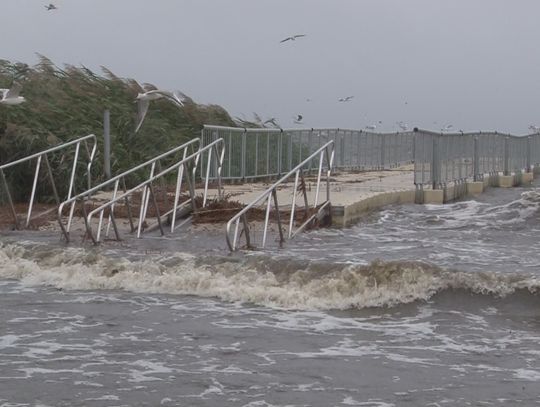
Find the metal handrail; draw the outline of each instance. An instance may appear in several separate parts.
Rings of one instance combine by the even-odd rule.
[[[266,242],[270,213],[273,199],[277,217],[280,239],[280,245],[284,242],[284,238],[279,213],[279,207],[277,195],[277,188],[294,175],[295,177],[288,231],[288,238],[290,239],[307,227],[322,211],[329,207],[330,203],[330,175],[333,167],[334,153],[334,141],[332,140],[323,145],[303,161],[273,184],[261,194],[253,201],[241,210],[227,222],[226,229],[226,239],[229,249],[234,252],[237,248],[238,234],[240,221],[242,221],[246,240],[246,246],[251,247],[249,227],[247,216],[248,211],[266,200],[266,207],[262,246],[264,249]],[[299,178],[302,177],[302,185],[306,185],[303,179],[303,169],[307,165],[318,156],[319,161],[315,199],[312,208],[317,208],[318,204],[323,166],[323,162],[326,157],[326,199],[319,208],[318,213],[312,215],[301,225],[295,230],[293,230],[294,222],[294,215],[296,207],[296,197],[299,184]],[[304,187],[303,193],[306,212],[308,208],[307,194]],[[231,228],[233,224],[235,225],[233,238],[231,242]]]
[[[85,225],[87,234],[96,245],[100,241],[103,214],[106,209],[110,211],[109,215],[117,240],[121,239],[115,220],[114,209],[115,204],[121,201],[129,202],[129,197],[138,191],[142,189],[141,204],[138,222],[137,237],[141,236],[142,226],[145,222],[150,197],[156,212],[157,224],[163,236],[164,233],[161,217],[172,214],[171,227],[171,232],[175,231],[175,224],[177,212],[184,207],[190,204],[195,211],[195,198],[194,181],[198,163],[203,154],[207,152],[207,164],[202,207],[206,206],[208,193],[209,174],[213,153],[217,161],[218,173],[220,173],[224,155],[224,142],[221,138],[208,145],[200,148],[194,153],[154,175],[122,194],[114,197],[107,202],[94,209],[84,216]],[[164,214],[159,213],[152,183],[176,170],[178,170],[173,209]],[[189,189],[190,199],[180,204],[179,201],[182,181],[185,174]],[[101,215],[95,237],[92,228],[92,217],[98,213]],[[218,198],[221,199],[222,195],[221,180],[218,176]],[[221,152],[217,147],[221,147]]]
[[[88,163],[86,164],[88,188],[91,188],[91,169],[97,149],[97,139],[95,135],[91,134],[86,136],[76,139],[17,160],[4,164],[0,166],[0,176],[7,194],[8,200],[15,223],[15,228],[20,229],[19,222],[15,209],[4,172],[4,170],[17,165],[37,158],[37,162],[29,205],[26,217],[25,227],[28,227],[32,219],[32,212],[37,184],[42,158],[44,158],[48,173],[48,177],[52,187],[53,192],[57,205],[60,205],[60,200],[47,154],[68,148],[69,147],[75,145],[75,150],[73,164],[70,177],[67,199],[71,198],[74,188],[75,175],[77,166],[81,143],[83,142],[88,156]],[[91,152],[88,148],[87,141],[92,139],[94,143]],[[42,212],[38,217],[43,215]]]
[[[61,203],[58,208],[58,221],[63,235],[67,242],[69,242],[69,235],[72,223],[74,213],[74,209],[77,201],[88,199],[95,193],[114,183],[113,192],[115,198],[122,181],[124,190],[126,190],[125,178],[133,173],[146,167],[150,166],[149,179],[154,175],[156,165],[163,159],[183,150],[182,158],[187,157],[188,148],[196,148],[200,149],[201,143],[198,137],[187,142],[134,167],[117,175],[102,183],[79,194]],[[65,227],[62,219],[63,211],[65,206],[71,204],[67,224]],[[109,217],[109,223],[107,229],[109,229],[112,221]]]

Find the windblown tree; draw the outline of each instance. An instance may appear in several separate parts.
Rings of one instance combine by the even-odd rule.
[[[55,65],[46,57],[39,55],[39,62],[36,66],[0,60],[0,88],[9,88],[15,81],[22,85],[21,93],[27,101],[17,106],[0,106],[0,164],[4,163],[73,139],[92,133],[97,135],[100,144],[102,140],[104,109],[110,109],[112,144],[112,173],[118,173],[199,135],[203,124],[234,126],[235,122],[222,107],[215,105],[201,105],[188,98],[184,102],[185,106],[180,108],[160,99],[153,102],[143,125],[138,133],[134,134],[137,112],[134,102],[140,87],[136,80],[121,78],[103,66],[100,75],[83,66],[77,67],[68,64],[62,68]],[[8,175],[16,196],[24,196],[31,187],[33,170],[28,166]],[[102,161],[98,157],[95,162],[94,177],[102,173]],[[68,163],[59,163],[68,169]],[[102,144],[97,151],[102,152]]]

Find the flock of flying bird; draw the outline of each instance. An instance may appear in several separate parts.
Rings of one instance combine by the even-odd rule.
[[[161,99],[166,99],[179,107],[183,107],[186,96],[182,93],[178,91],[172,92],[164,90],[158,90],[155,86],[145,83],[142,86],[136,98],[136,102],[138,107],[137,122],[135,133],[137,133],[141,127],[148,111],[150,101]],[[5,104],[18,104],[24,102],[24,97],[18,96],[22,86],[18,84],[14,84],[11,90],[5,89],[0,89],[2,93],[2,99],[0,99],[0,103]],[[256,121],[264,127],[270,125],[277,128],[280,127],[276,118],[271,118],[267,120],[263,121],[255,114]],[[291,41],[295,41],[299,38],[306,37],[306,34],[297,34],[281,39],[280,43]],[[298,114],[293,117],[293,124],[303,124],[303,114]],[[48,12],[59,9],[55,4],[51,3],[44,6]],[[339,98],[338,102],[344,103],[349,102],[355,97],[351,95],[345,97]],[[404,131],[408,130],[408,126],[402,122],[398,122],[397,125]],[[368,125],[365,129],[375,130],[377,125]],[[306,99],[308,103],[312,99]],[[379,120],[379,124],[383,123]]]
[[[279,128],[280,127],[278,123],[276,118],[273,117],[265,121],[260,120],[256,114],[256,121],[264,126],[268,124],[269,125]],[[289,41],[294,41],[298,38],[305,37],[307,34],[298,34],[287,37],[279,42],[282,43]],[[345,103],[349,102],[355,97],[352,95],[338,98],[338,102]],[[303,115],[297,114],[293,119],[293,123],[298,124],[303,124]],[[402,131],[407,131],[409,128],[407,124],[402,121],[395,123]],[[369,130],[374,130],[377,128],[377,124],[372,124],[364,127]],[[311,102],[311,99],[306,99],[307,102]],[[377,123],[382,125],[382,120]],[[407,102],[404,103],[407,104]]]
[[[140,88],[135,101],[138,107],[137,122],[135,133],[137,133],[141,127],[147,114],[150,102],[154,100],[163,99],[168,100],[180,108],[184,106],[186,95],[179,91],[172,92],[158,89],[154,86],[145,82]],[[0,89],[0,104],[9,105],[17,105],[23,103],[25,99],[20,93],[22,86],[15,81],[10,89]],[[258,115],[254,114],[257,122],[263,126],[270,125],[277,128],[280,127],[276,118],[273,117],[263,122]],[[306,34],[297,34],[282,39],[279,43],[284,43],[290,41],[295,41],[299,38],[306,37]],[[402,121],[394,123],[403,131],[409,131],[409,126]],[[298,124],[303,124],[303,114],[297,114],[293,119],[293,123]],[[339,97],[338,102],[345,103],[349,102],[355,97],[352,95],[340,98]],[[441,132],[447,132],[453,130],[453,125],[449,124],[441,128]],[[52,3],[44,6],[48,12],[59,8]],[[540,126],[530,125],[529,128],[533,133],[540,133]],[[364,127],[369,130],[375,130],[378,126],[375,124]],[[377,123],[382,125],[382,120]],[[306,99],[308,103],[312,99]]]

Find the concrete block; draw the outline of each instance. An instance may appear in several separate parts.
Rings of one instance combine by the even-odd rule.
[[[504,188],[506,188],[513,187],[515,183],[515,177],[512,175],[506,176],[500,175],[499,178],[499,187]]]
[[[413,190],[406,191],[395,191],[380,193],[371,196],[365,197],[360,200],[349,205],[333,206],[332,209],[332,225],[335,227],[346,227],[352,225],[362,218],[365,213],[372,210],[377,210],[389,204],[404,203],[414,203],[415,191]]]
[[[466,187],[467,185],[467,194],[475,196],[480,194],[483,193],[484,189],[487,184],[484,180],[483,182],[480,181],[476,182],[467,182]]]
[[[521,177],[521,183],[522,185],[526,185],[530,184],[533,180],[533,173],[531,172],[527,173],[523,173]]]
[[[441,188],[441,190],[425,190],[424,193],[424,203],[427,204],[443,204],[444,196],[444,192]]]
[[[456,189],[454,185],[450,185],[452,186],[447,186],[447,187],[443,189],[443,203],[450,202],[454,201],[456,198]]]

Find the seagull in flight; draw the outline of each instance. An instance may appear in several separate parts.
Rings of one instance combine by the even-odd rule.
[[[365,128],[369,130],[374,130],[376,129],[376,125],[367,125]]]
[[[56,10],[57,8],[54,4],[50,3],[51,4],[43,6],[48,10],[46,11]]]
[[[344,98],[339,98],[338,101],[341,102],[348,102],[354,98],[354,96],[348,96]]]
[[[307,36],[304,34],[298,34],[296,35],[290,36],[280,41],[280,43],[283,43],[287,41],[294,41],[298,38]]]
[[[175,104],[179,107],[183,107],[186,95],[178,91],[172,92],[158,89],[154,86],[150,84],[144,83],[142,87],[143,92],[139,92],[135,101],[138,106],[137,124],[135,132],[136,134],[142,125],[148,109],[150,101],[164,98]]]
[[[297,124],[302,124],[303,116],[299,114],[294,119],[294,123]]]
[[[400,122],[396,122],[396,123],[401,130],[406,131],[408,130],[408,125],[402,121],[398,121]]]
[[[0,100],[0,104],[11,105],[17,105],[25,102],[25,98],[19,95],[22,88],[20,84],[15,82],[10,89],[0,89],[2,96]]]
[[[278,123],[277,124],[277,119],[275,117],[271,117],[273,118],[268,119],[265,121],[264,121],[263,125],[269,124],[273,126],[274,127],[278,128],[280,127]]]
[[[441,129],[442,132],[449,131],[454,127],[452,126],[454,125],[450,124]]]

